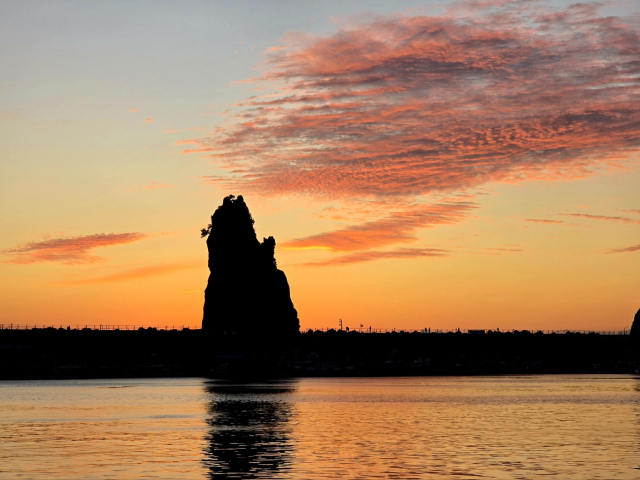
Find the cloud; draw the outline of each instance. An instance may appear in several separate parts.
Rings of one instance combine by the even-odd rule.
[[[135,280],[142,278],[165,275],[180,271],[202,267],[201,263],[182,263],[180,264],[171,264],[143,267],[126,270],[113,274],[98,277],[65,281],[60,283],[67,285],[86,285],[110,283]]]
[[[261,86],[277,86],[269,94],[244,101],[226,123],[186,152],[207,154],[218,165],[228,168],[230,172],[208,178],[263,195],[301,194],[329,198],[416,196],[442,190],[461,189],[489,182],[513,182],[535,179],[568,179],[584,177],[599,169],[625,165],[640,149],[640,17],[599,16],[598,5],[575,4],[562,11],[531,2],[458,2],[456,9],[434,16],[385,15],[344,22],[335,34],[319,36],[291,32],[282,40],[283,47],[266,51],[263,73],[250,81]]]
[[[157,182],[150,182],[148,186],[144,187],[147,189],[152,189],[167,188],[171,188],[176,186]]]
[[[138,110],[137,108],[133,108],[128,111],[132,112],[137,112]]]
[[[561,224],[565,222],[560,220],[542,219],[527,219],[524,221],[530,222],[548,224]]]
[[[637,245],[615,249],[611,249],[607,252],[609,253],[628,253],[633,252],[640,251],[640,244]]]
[[[286,46],[270,46],[272,47],[268,47],[263,53],[267,53],[267,54],[276,52],[282,50],[286,48]]]
[[[304,263],[303,266],[334,266],[351,264],[377,260],[382,259],[400,259],[424,257],[441,257],[450,255],[447,250],[435,248],[401,248],[393,251],[368,251],[358,252],[328,259],[323,261]]]
[[[591,220],[597,220],[618,222],[625,223],[636,224],[640,224],[640,221],[626,217],[615,216],[599,215],[576,213],[570,213],[566,214],[560,214],[558,215],[579,218],[583,218]],[[549,224],[562,224],[566,222],[560,220],[544,219],[526,219],[527,222],[531,222]],[[631,212],[633,210],[626,210]]]
[[[398,212],[394,212],[379,220],[366,222],[286,242],[282,246],[289,249],[312,249],[321,248],[336,251],[349,251],[364,250],[393,244],[410,242],[416,240],[416,231],[421,228],[431,227],[436,225],[457,223],[466,218],[470,211],[478,206],[473,202],[451,202],[431,205],[415,205]]]
[[[598,215],[584,214],[573,213],[569,214],[562,214],[560,215],[597,220],[612,221],[624,223],[640,224],[640,221],[625,217],[613,216]]]
[[[146,118],[145,121],[147,123],[153,122],[153,119],[151,118]]]
[[[19,245],[11,249],[5,250],[1,253],[14,257],[4,263],[21,264],[29,264],[45,262],[60,262],[68,265],[79,264],[89,264],[103,261],[102,257],[90,255],[91,249],[129,243],[148,238],[148,234],[132,233],[97,234],[75,237],[49,239],[41,242],[30,242]]]
[[[177,129],[167,129],[169,130],[165,130],[162,132],[167,133],[176,133],[180,131]]]

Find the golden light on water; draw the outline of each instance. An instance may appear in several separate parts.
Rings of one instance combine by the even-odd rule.
[[[0,464],[5,478],[117,478],[130,479],[145,477],[176,478],[408,478],[431,479],[450,477],[527,478],[636,478],[639,418],[636,405],[640,389],[637,378],[625,376],[436,377],[305,379],[277,382],[241,384],[200,379],[90,380],[3,382],[0,403]]]

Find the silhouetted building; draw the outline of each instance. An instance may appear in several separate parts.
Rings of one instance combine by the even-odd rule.
[[[262,244],[258,241],[254,228],[254,221],[242,196],[235,197],[231,195],[225,198],[212,216],[210,225],[202,231],[202,237],[208,236],[207,241],[210,274],[206,290],[202,329],[221,334],[262,335],[287,335],[299,332],[299,320],[291,299],[289,286],[284,272],[278,269],[274,255],[276,243],[274,237],[264,238]]]

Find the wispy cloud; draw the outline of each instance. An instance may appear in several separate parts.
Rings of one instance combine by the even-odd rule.
[[[145,121],[147,123],[153,122],[153,118],[146,118]]]
[[[90,278],[69,280],[60,283],[70,285],[88,285],[110,283],[135,280],[148,277],[152,277],[171,274],[180,271],[202,267],[202,263],[189,262],[191,263],[182,263],[159,265],[150,266],[124,270],[113,274]]]
[[[477,205],[471,202],[453,202],[430,205],[417,205],[398,212],[394,212],[379,220],[371,221],[286,242],[281,246],[291,249],[307,249],[322,248],[334,251],[354,251],[380,247],[393,244],[410,242],[416,240],[415,234],[418,229],[437,225],[458,223],[463,220]]]
[[[609,250],[608,253],[627,253],[640,251],[640,244],[636,245],[627,247],[612,249]]]
[[[371,261],[383,259],[402,259],[422,257],[441,257],[450,255],[447,250],[435,248],[401,248],[393,251],[363,251],[331,258],[321,261],[304,263],[303,266],[337,266]]]
[[[279,47],[267,50],[264,73],[252,81],[278,86],[276,92],[246,100],[228,122],[186,152],[208,153],[212,160],[236,173],[210,178],[211,182],[221,181],[266,195],[302,194],[328,197],[413,196],[445,189],[458,189],[489,182],[509,182],[539,178],[568,179],[587,176],[595,169],[621,165],[640,149],[640,17],[600,16],[597,5],[576,4],[563,10],[549,9],[534,1],[520,2],[458,2],[455,9],[436,16],[388,15],[344,23],[337,33],[323,37],[290,32]]]
[[[527,222],[541,223],[546,224],[560,224],[564,223],[564,222],[560,220],[542,219],[526,219]]]
[[[103,261],[102,257],[89,254],[93,249],[97,248],[130,243],[148,238],[147,234],[135,233],[128,233],[96,234],[83,236],[62,238],[55,238],[37,242],[30,242],[19,245],[13,248],[2,251],[1,253],[12,256],[4,263],[21,264],[29,264],[45,262],[60,262],[68,265],[79,264],[89,264]]]
[[[521,252],[524,250],[520,248],[516,248],[510,247],[512,248],[485,248],[484,250],[491,252]]]
[[[561,214],[564,216],[568,216],[596,220],[611,221],[616,222],[636,224],[640,224],[640,220],[637,220],[626,217],[614,216],[599,215],[585,214],[571,213],[569,214]]]

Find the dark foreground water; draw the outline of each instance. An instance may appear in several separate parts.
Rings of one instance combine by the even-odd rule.
[[[521,377],[306,379],[285,382],[232,385],[198,379],[160,379],[0,382],[0,478],[74,479],[205,478],[367,479],[372,478],[417,479],[455,478],[542,479],[640,479],[640,380],[632,377],[608,376],[539,376]]]

